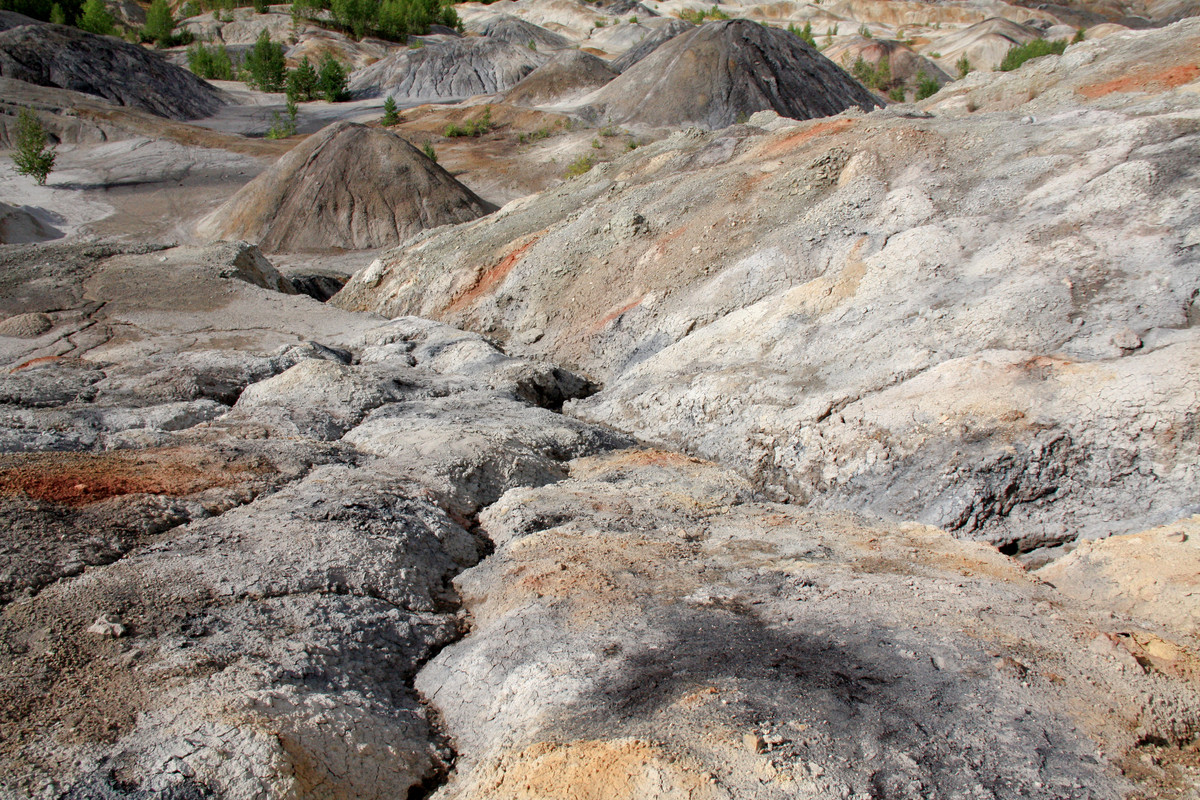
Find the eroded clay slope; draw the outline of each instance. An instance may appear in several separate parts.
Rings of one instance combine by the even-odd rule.
[[[1196,160],[1200,107],[1193,83],[1115,85],[1088,104],[1090,75],[1175,68],[1200,42],[1200,23],[1191,21],[1158,31],[1125,34],[1082,45],[996,80],[1021,91],[1038,75],[1044,92],[1030,113],[972,114],[951,94],[941,115],[876,112],[794,126],[765,118],[715,134],[683,133],[644,148],[534,199],[512,204],[486,220],[392,251],[355,277],[335,302],[345,307],[433,316],[500,337],[517,350],[551,356],[600,378],[607,388],[571,412],[737,467],[774,496],[913,519],[1021,549],[1072,538],[1139,530],[1192,513],[1200,448],[1191,419],[1199,394],[1194,302],[1200,287]],[[971,79],[977,93],[989,91],[983,78]]]

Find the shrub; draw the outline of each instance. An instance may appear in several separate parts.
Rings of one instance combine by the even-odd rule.
[[[322,59],[318,70],[317,81],[317,89],[322,98],[329,102],[340,102],[346,100],[349,96],[346,90],[347,76],[345,69],[340,62],[330,54],[326,54]]]
[[[269,6],[267,0],[252,0],[253,7],[256,13],[261,14],[269,13]]]
[[[861,83],[870,88],[880,91],[887,91],[893,82],[890,67],[890,60],[886,57],[882,58],[877,66],[867,62],[860,54],[850,69],[852,76]]]
[[[267,139],[281,139],[289,137],[295,134],[297,129],[296,120],[298,113],[298,107],[295,101],[289,97],[286,103],[286,118],[281,116],[276,110],[273,115],[273,124],[266,134]]]
[[[594,166],[594,162],[591,155],[581,155],[570,164],[567,169],[564,177],[568,179],[582,175],[591,170]]]
[[[1011,71],[1017,69],[1029,60],[1052,54],[1061,55],[1065,50],[1067,42],[1063,40],[1053,42],[1042,39],[1034,39],[1026,44],[1012,47],[1006,54],[998,67],[999,71]]]
[[[264,28],[257,39],[255,44],[245,56],[244,67],[248,74],[246,83],[265,92],[279,92],[284,90],[286,75],[283,44],[271,42],[269,30]]]
[[[925,99],[935,94],[940,90],[940,86],[936,78],[929,76],[922,70],[917,73],[916,78],[916,86],[915,99],[918,101]]]
[[[722,11],[715,4],[708,10],[683,9],[677,13],[677,17],[697,25],[703,24],[706,19],[721,20],[729,20],[729,15]]]
[[[306,55],[297,67],[288,73],[286,84],[286,92],[289,99],[299,102],[306,102],[315,99],[318,91],[318,74]]]
[[[401,120],[394,98],[390,94],[385,100],[383,106],[384,113],[380,123],[384,126],[389,127],[398,124]]]
[[[873,38],[871,32],[865,23],[860,26],[858,30],[858,34],[864,38],[869,39]]]
[[[201,43],[189,48],[187,55],[189,69],[195,74],[202,78],[210,80],[234,80],[234,69],[230,57],[224,44],[210,48]]]
[[[967,55],[963,54],[960,59],[956,63],[956,67],[960,79],[965,78],[972,70],[972,66]]]
[[[113,17],[108,11],[103,0],[86,0],[76,23],[76,27],[88,32],[99,35],[112,35],[115,30]]]
[[[1071,44],[1076,44],[1085,41],[1085,28],[1078,28],[1076,32],[1071,41]]]
[[[630,25],[631,24],[635,25],[639,23],[639,20],[637,16],[631,16],[628,21]]]
[[[53,3],[49,17],[50,17],[49,21],[54,24],[66,24],[66,15],[62,7],[59,3]]]
[[[825,43],[827,46],[833,44],[833,37],[838,34],[838,25],[834,24],[831,28],[827,28],[825,36]]]
[[[904,102],[905,98],[905,93],[904,88],[900,86],[896,86],[887,92],[889,99],[895,102]]]
[[[57,155],[55,149],[47,147],[47,136],[42,124],[33,111],[23,107],[18,114],[16,142],[12,158],[18,174],[33,177],[38,186],[45,186],[46,179],[53,167]]]
[[[422,148],[423,154],[436,164],[438,159],[436,152],[431,142],[426,141],[423,145]]]
[[[446,138],[469,137],[478,137],[490,131],[494,127],[491,118],[491,105],[485,107],[483,114],[476,119],[467,121],[460,125],[452,123],[447,125],[444,129],[443,134]]]

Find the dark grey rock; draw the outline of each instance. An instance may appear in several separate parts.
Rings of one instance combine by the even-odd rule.
[[[0,76],[45,86],[62,88],[99,96],[121,105],[133,106],[170,119],[189,120],[213,115],[224,102],[220,92],[196,76],[141,47],[112,37],[96,36],[68,26],[38,24],[15,27],[0,33]]]

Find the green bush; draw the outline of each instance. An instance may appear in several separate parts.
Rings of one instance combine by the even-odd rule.
[[[264,28],[253,47],[246,55],[243,65],[247,73],[246,83],[264,92],[281,92],[285,89],[286,74],[283,45],[271,41],[269,31]]]
[[[936,78],[929,76],[923,70],[917,72],[916,79],[916,86],[915,99],[918,101],[928,98],[937,93],[941,88]]]
[[[256,13],[261,14],[268,13],[269,9],[268,0],[252,0],[252,5]]]
[[[12,160],[19,174],[33,177],[38,186],[45,186],[46,179],[53,167],[57,155],[55,149],[47,146],[47,135],[41,123],[33,111],[27,108],[22,108],[18,115],[16,140]]]
[[[390,94],[385,100],[383,106],[384,113],[381,119],[381,125],[388,127],[398,124],[401,120],[394,98]]]
[[[860,54],[850,69],[852,76],[862,84],[878,91],[885,92],[890,89],[893,82],[889,58],[883,57],[877,65],[867,62]]]
[[[306,56],[301,59],[299,66],[288,72],[285,90],[289,99],[299,102],[306,102],[315,99],[318,93],[318,73]]]
[[[49,21],[54,24],[66,24],[66,14],[62,7],[59,3],[53,3],[51,9],[49,17]]]
[[[967,55],[963,54],[960,59],[956,63],[956,67],[960,79],[965,78],[973,69],[971,64]]]
[[[1066,40],[1054,41],[1049,41],[1042,39],[1035,39],[1024,45],[1018,45],[1009,49],[998,67],[999,71],[1011,71],[1017,69],[1029,60],[1052,54],[1060,55],[1065,51],[1067,44]]]
[[[347,100],[349,96],[346,89],[347,79],[346,71],[341,62],[328,53],[322,59],[318,68],[317,81],[317,90],[321,97],[328,102],[339,102]]]
[[[589,171],[594,167],[595,163],[590,155],[581,155],[570,164],[565,173],[565,178],[570,179],[584,174]]]
[[[423,154],[436,164],[438,159],[436,152],[431,142],[426,141],[423,145],[422,148]]]
[[[76,27],[87,32],[99,35],[112,35],[115,31],[114,21],[103,0],[86,0],[76,21]]]
[[[278,112],[273,112],[273,124],[266,134],[267,139],[280,139],[287,138],[295,134],[297,129],[296,122],[298,111],[298,105],[290,96],[286,102],[286,117],[282,117]]]
[[[187,56],[189,69],[195,74],[202,78],[209,80],[233,80],[235,76],[234,66],[224,44],[210,48],[199,42],[188,49]]]
[[[452,123],[447,125],[443,130],[443,134],[446,138],[469,137],[478,137],[490,131],[494,127],[491,118],[491,105],[485,107],[483,114],[474,120],[469,120],[460,125]]]

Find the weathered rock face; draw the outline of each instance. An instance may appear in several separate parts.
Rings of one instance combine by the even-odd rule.
[[[442,769],[449,758],[410,685],[417,666],[460,633],[452,575],[478,561],[486,545],[469,527],[475,512],[515,486],[537,486],[563,478],[566,460],[631,444],[628,438],[545,410],[591,390],[589,383],[553,366],[509,358],[481,337],[425,321],[350,314],[295,294],[256,250],[243,244],[143,252],[109,245],[13,246],[1,251],[0,505],[0,654],[0,794],[17,797],[296,797],[318,784],[331,797],[396,798]]]
[[[723,128],[760,110],[773,110],[784,116],[805,119],[833,115],[853,106],[867,111],[880,103],[866,90],[821,54],[789,33],[743,20],[710,23],[670,39],[606,86],[584,100],[598,118],[622,124],[639,124],[652,127],[675,127],[693,125],[709,128]]]
[[[291,251],[328,248],[365,249],[392,246],[427,228],[473,220],[492,210],[482,200],[400,136],[382,129],[341,121],[311,136],[247,185],[199,225],[199,235],[211,239],[243,239],[255,242],[268,251]]]
[[[1194,422],[1198,347],[1194,303],[1200,288],[1192,162],[1199,108],[1194,92],[1168,89],[1154,96],[1100,93],[1095,105],[1079,105],[1092,75],[1154,73],[1195,50],[1200,21],[1157,31],[1110,37],[987,83],[968,79],[962,92],[1042,89],[1032,118],[1028,112],[924,118],[882,112],[760,132],[746,125],[710,135],[682,134],[644,148],[454,236],[434,236],[389,254],[352,280],[334,302],[349,307],[436,317],[498,336],[520,351],[550,356],[602,379],[604,390],[570,412],[734,466],[776,497],[917,520],[1020,550],[1067,539],[1136,531],[1194,513],[1200,446]],[[964,98],[951,94],[935,108],[960,109]]]
[[[506,91],[547,60],[548,56],[528,48],[501,40],[479,37],[469,37],[428,44],[416,50],[404,50],[351,74],[348,86],[356,98],[391,96],[407,102],[460,100],[472,96]]]
[[[0,77],[93,94],[123,105],[136,107],[170,119],[183,120],[205,117],[215,113],[224,102],[220,92],[196,76],[143,48],[112,37],[96,36],[68,26],[38,24],[18,27],[0,32]]]
[[[588,798],[728,798],[992,796],[1121,797],[1131,788],[1105,761],[1118,755],[1158,734],[1171,741],[1200,711],[1193,676],[1200,662],[1172,635],[1112,618],[1104,606],[1077,605],[982,544],[958,542],[941,531],[914,524],[891,526],[846,514],[824,514],[753,501],[751,487],[726,471],[670,453],[627,451],[571,462],[571,479],[551,486],[510,491],[480,518],[497,551],[454,581],[475,624],[471,635],[442,651],[420,673],[415,684],[439,711],[459,749],[456,773],[437,798],[556,798],[586,787]],[[1165,714],[1143,702],[1150,691]],[[1119,763],[1138,762],[1136,749]]]
[[[619,74],[598,57],[576,50],[567,50],[554,56],[550,61],[535,70],[524,78],[506,94],[505,100],[516,105],[533,106],[547,105],[570,100],[606,84]]]
[[[560,49],[568,46],[570,42],[567,38],[528,21],[507,14],[503,14],[486,20],[482,25],[472,26],[471,31],[492,39],[504,41],[520,46],[528,46],[532,41],[537,49]]]

